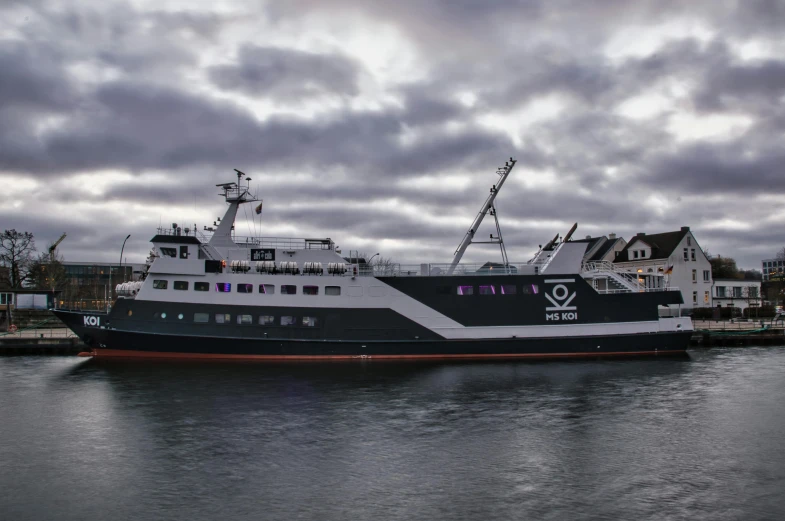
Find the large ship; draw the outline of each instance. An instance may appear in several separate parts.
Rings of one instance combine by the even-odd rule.
[[[234,235],[234,222],[239,206],[257,201],[243,172],[237,171],[237,181],[217,185],[228,206],[225,216],[204,232],[177,226],[161,228],[151,240],[155,256],[144,279],[117,285],[118,297],[108,312],[56,309],[55,313],[89,346],[88,356],[105,357],[290,360],[496,359],[673,354],[686,351],[692,331],[691,319],[662,312],[682,303],[681,292],[666,285],[662,275],[621,272],[608,262],[585,262],[587,242],[570,240],[575,227],[561,239],[558,235],[539,249],[529,262],[508,262],[495,205],[496,197],[516,163],[512,158],[497,170],[498,179],[449,263],[375,264],[351,256],[343,257],[332,239],[241,237]],[[469,244],[484,242],[499,244],[502,261],[468,265],[460,261]],[[495,218],[497,235],[483,241],[477,239],[478,228],[487,214]]]

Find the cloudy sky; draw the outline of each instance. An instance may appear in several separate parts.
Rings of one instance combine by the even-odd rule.
[[[756,268],[785,244],[785,0],[499,0],[367,0],[204,1],[1,1],[0,9],[0,227],[34,232],[40,250],[66,231],[60,251],[68,261],[117,260],[124,236],[133,234],[126,247],[128,262],[142,262],[159,223],[210,225],[226,208],[213,185],[232,179],[233,167],[247,172],[264,203],[263,221],[251,224],[240,210],[237,234],[333,238],[344,250],[359,249],[406,262],[448,262],[496,178],[495,169],[512,155],[519,162],[496,201],[511,260],[527,261],[541,243],[579,223],[577,235],[658,233],[689,225],[703,248],[737,259],[742,267]],[[466,260],[498,260],[498,249],[477,244],[467,251]]]

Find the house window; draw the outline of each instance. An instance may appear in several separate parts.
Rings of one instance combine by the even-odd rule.
[[[318,286],[308,285],[304,285],[303,288],[303,294],[306,295],[318,295],[319,293],[319,288]]]
[[[325,295],[330,296],[340,296],[341,292],[341,287],[339,286],[326,286],[325,289]]]
[[[231,290],[231,283],[216,283],[216,291],[221,292],[230,292]]]
[[[479,288],[479,294],[482,295],[495,295],[495,287],[492,285],[480,285]]]
[[[231,315],[229,314],[215,314],[215,322],[219,324],[230,323],[231,321]]]
[[[710,282],[711,280],[711,274],[710,270],[704,270],[703,273],[703,278],[704,282]]]
[[[514,285],[502,285],[501,288],[501,294],[504,295],[513,295],[517,294],[517,287]]]
[[[263,315],[259,317],[259,324],[267,326],[268,325],[273,325],[275,320],[274,321],[274,316],[264,315]]]
[[[640,257],[643,258],[645,257],[645,250],[640,250]]]
[[[687,245],[690,246],[691,246],[691,237],[687,236]]]
[[[753,286],[750,286],[748,289],[748,294],[750,298],[757,298],[758,296],[758,288]]]
[[[159,249],[162,255],[165,256],[176,258],[177,256],[177,251],[175,248],[171,248],[161,247]]]
[[[697,291],[693,291],[693,304],[697,304],[697,298],[698,293]]]
[[[252,324],[252,316],[250,315],[238,315],[237,318],[237,324],[248,325]]]
[[[720,298],[725,298],[726,296],[726,287],[722,286],[718,286],[716,287],[717,297]]]
[[[194,322],[199,323],[205,323],[209,322],[209,314],[207,313],[194,313]]]
[[[281,285],[281,294],[285,294],[292,295],[296,294],[297,290],[296,286],[294,285]]]
[[[704,294],[704,303],[707,304],[709,303],[709,291],[705,291]]]
[[[194,286],[194,290],[197,291],[209,291],[209,283],[207,282],[195,282]]]
[[[473,295],[473,286],[467,286],[469,285],[465,286],[458,286],[457,289],[457,295],[467,296],[469,295]]]
[[[694,269],[692,271],[692,281],[693,283],[697,283],[697,271],[698,270]]]
[[[304,316],[302,321],[302,325],[304,326],[311,327],[316,327],[318,324],[318,318],[316,317],[310,317]]]
[[[237,284],[237,292],[242,293],[252,293],[253,285],[254,284]]]
[[[296,321],[295,317],[291,316],[282,316],[281,318],[281,322],[280,322],[282,326],[291,326],[296,325]]]
[[[189,285],[189,281],[174,281],[173,288],[175,290],[188,290]]]
[[[168,280],[154,280],[153,283],[153,288],[156,289],[167,289],[168,284]]]
[[[692,261],[696,261],[696,252],[694,248],[692,249],[691,250],[691,259]]]
[[[636,250],[634,250],[633,253],[633,258],[636,259],[638,258],[639,254],[640,253]]]
[[[742,287],[733,287],[733,297],[736,298],[742,298],[743,294],[742,293]]]
[[[275,294],[275,286],[271,284],[260,284],[259,287],[259,293],[264,294]]]
[[[683,251],[684,260],[686,261],[689,260],[689,253],[688,248],[684,248]]]

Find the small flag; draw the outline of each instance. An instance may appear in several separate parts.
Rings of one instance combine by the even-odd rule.
[[[669,264],[666,269],[665,272],[665,274],[671,274],[674,266],[671,264]]]
[[[260,203],[255,209],[255,213],[258,215],[262,213],[262,207],[263,205],[260,201]]]

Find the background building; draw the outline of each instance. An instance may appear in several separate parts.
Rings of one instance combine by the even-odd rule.
[[[743,310],[749,307],[756,307],[761,305],[761,281],[737,279],[727,279],[723,278],[714,280],[713,298],[714,302],[714,306],[723,307],[733,307]]]
[[[120,283],[139,279],[146,269],[146,264],[123,263],[121,267],[119,263],[63,262],[62,262],[64,273],[64,281],[58,303],[58,307],[89,309],[105,309],[110,299],[117,298],[114,289]]]
[[[773,258],[771,259],[764,259],[762,262],[762,280],[765,281],[771,280],[772,277],[781,276],[785,275],[785,260],[781,259]]]
[[[712,267],[689,228],[685,226],[678,231],[655,234],[637,233],[617,255],[613,262],[617,268],[642,274],[651,273],[661,273],[665,276],[668,285],[681,291],[684,301],[684,308],[712,307]]]

